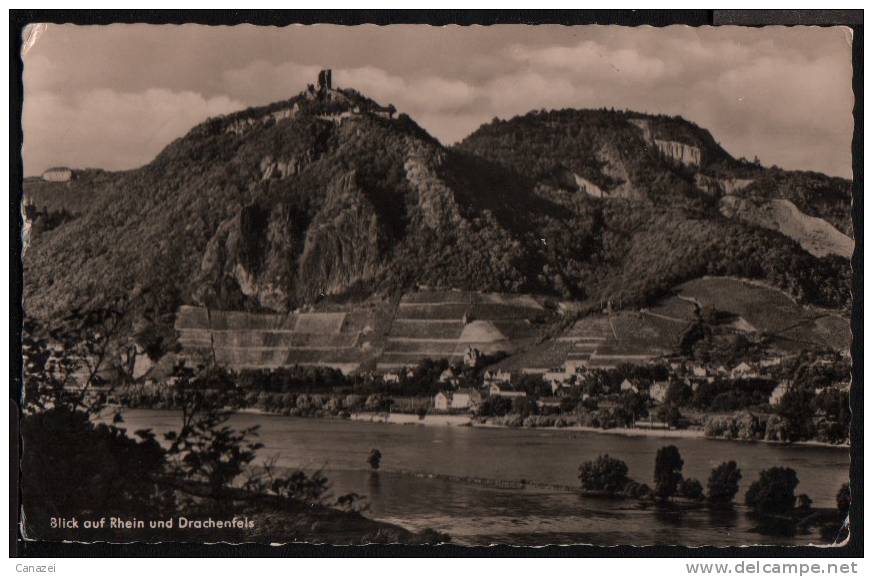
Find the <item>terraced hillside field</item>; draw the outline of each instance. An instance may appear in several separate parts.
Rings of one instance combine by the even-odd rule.
[[[529,296],[463,291],[420,291],[404,295],[398,304],[395,316],[385,340],[384,350],[377,364],[377,370],[387,371],[413,365],[427,358],[459,361],[471,346],[485,354],[512,353],[532,343],[539,331],[539,326],[553,317],[538,301]]]
[[[830,310],[799,305],[786,294],[774,288],[744,280],[724,277],[704,277],[681,285],[678,290],[679,295],[702,306],[707,306],[736,315],[748,330],[766,333],[772,337],[776,346],[790,351],[811,347],[828,347],[839,350],[847,349],[851,341],[851,331],[848,319]]]
[[[531,344],[542,326],[555,316],[534,299],[526,296],[453,291],[407,293],[396,305],[385,304],[382,308],[364,309],[351,306],[344,310],[282,314],[208,310],[200,307],[184,306],[179,310],[175,325],[184,356],[193,361],[210,361],[234,369],[268,369],[295,365],[330,366],[346,372],[375,369],[387,371],[414,365],[427,358],[460,360],[470,346],[485,354],[510,353]]]
[[[659,356],[675,353],[678,348],[680,335],[690,322],[677,318],[668,318],[662,315],[636,311],[617,311],[610,314],[592,314],[577,321],[573,326],[558,337],[531,347],[499,363],[499,368],[520,372],[538,372],[561,367],[566,363],[586,366],[592,368],[610,369],[625,364],[644,364]]]
[[[369,354],[359,343],[364,332],[356,325],[346,326],[347,313],[293,313],[289,315],[208,310],[200,307],[183,306],[178,313],[175,326],[185,356],[192,361],[211,361],[234,370],[272,368],[295,365],[312,366],[331,366],[347,373],[356,370]]]

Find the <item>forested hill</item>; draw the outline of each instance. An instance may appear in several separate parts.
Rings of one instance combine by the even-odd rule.
[[[776,232],[722,217],[697,183],[706,171],[748,169],[721,149],[706,132],[689,123],[626,113],[581,111],[540,114],[484,127],[455,149],[444,148],[411,119],[350,90],[330,89],[204,122],[173,143],[146,166],[102,179],[89,208],[32,235],[25,259],[25,307],[29,315],[51,318],[77,307],[99,307],[118,295],[131,296],[145,319],[164,319],[182,304],[201,304],[224,309],[284,311],[323,300],[395,295],[418,285],[476,290],[536,293],[590,302],[621,292],[626,303],[646,303],[684,281],[707,274],[761,278],[805,301],[839,308],[848,304],[850,271],[846,259],[813,257],[792,240]],[[601,196],[579,192],[590,183],[605,191]],[[578,118],[587,123],[563,122],[561,118]]]
[[[680,117],[656,116],[629,111],[564,109],[551,111],[536,111],[507,120],[496,120],[482,126],[459,144],[457,148],[493,161],[534,182],[572,189],[581,189],[592,195],[701,206],[717,204],[717,198],[726,195],[789,200],[807,214],[825,219],[846,235],[851,236],[851,181],[815,173],[762,167],[756,160],[736,159],[720,146],[708,131]]]

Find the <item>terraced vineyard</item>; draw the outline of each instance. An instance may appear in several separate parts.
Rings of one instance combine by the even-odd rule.
[[[191,360],[213,360],[216,364],[237,370],[255,368],[275,368],[294,365],[329,366],[348,372],[356,370],[369,356],[358,345],[363,333],[358,326],[345,326],[346,313],[301,313],[288,315],[208,310],[200,307],[182,306],[178,314],[175,325],[185,357]]]
[[[736,316],[733,322],[737,330],[768,333],[774,345],[789,351],[812,346],[847,347],[850,337],[848,321],[833,312],[800,306],[779,290],[731,278],[702,278],[679,286],[678,293],[647,310],[588,315],[556,337],[543,340],[544,330],[559,318],[532,297],[457,291],[424,291],[405,294],[395,306],[385,302],[379,307],[286,314],[264,314],[210,310],[187,306],[180,309],[175,326],[186,358],[205,360],[236,369],[307,365],[330,366],[346,372],[361,370],[391,371],[414,365],[427,358],[460,361],[470,346],[485,354],[505,353],[510,356],[497,364],[501,368],[518,371],[541,372],[571,362],[598,368],[645,363],[656,357],[677,352],[682,333],[696,317],[695,306],[711,306]]]
[[[393,318],[379,319],[376,311],[350,307],[345,311],[278,314],[207,310],[199,307],[183,306],[178,313],[175,325],[185,356],[190,359],[211,361],[237,370],[247,368],[274,368],[298,364],[329,366],[350,372],[366,367],[386,371],[416,364],[426,358],[460,360],[470,346],[485,354],[510,353],[533,342],[541,323],[549,321],[550,315],[533,297],[454,291],[428,291],[406,294],[391,311]]]
[[[761,284],[727,277],[704,277],[679,286],[679,294],[700,304],[736,315],[755,331],[766,333],[772,337],[775,345],[786,350],[798,350],[812,346],[823,346],[840,350],[848,348],[851,339],[850,322],[832,311],[799,305],[781,291]]]
[[[527,296],[461,291],[421,291],[404,295],[398,305],[396,315],[385,341],[384,351],[377,364],[377,369],[386,371],[416,364],[425,358],[459,360],[471,346],[484,354],[511,353],[534,340],[537,332],[537,323],[549,318],[549,314],[534,298]]]

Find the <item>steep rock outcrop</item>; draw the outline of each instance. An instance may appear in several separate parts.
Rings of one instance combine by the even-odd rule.
[[[438,177],[438,172],[444,163],[445,153],[427,154],[426,150],[418,148],[410,153],[404,164],[406,178],[413,190],[417,193],[418,201],[418,206],[425,224],[432,229],[438,229],[442,227],[456,226],[462,221],[453,193],[445,183]]]
[[[205,250],[197,283],[200,287],[197,297],[198,304],[227,308],[238,306],[247,301],[259,308],[282,311],[292,308],[295,303],[311,301],[325,295],[338,294],[358,283],[365,283],[374,279],[383,266],[383,231],[374,208],[361,193],[353,172],[339,176],[327,186],[323,203],[315,216],[309,219],[303,214],[296,213],[290,204],[281,202],[270,204],[261,201],[248,206],[221,224]]]
[[[791,202],[783,199],[746,199],[729,195],[722,198],[719,208],[723,215],[776,231],[796,241],[810,254],[817,257],[836,255],[847,259],[851,258],[854,248],[854,241],[825,220],[807,215]]]

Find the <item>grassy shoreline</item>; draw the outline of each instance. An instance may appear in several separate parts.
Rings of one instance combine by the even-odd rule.
[[[577,425],[562,427],[536,427],[541,430],[590,433],[631,437],[698,439],[783,445],[836,448],[849,449],[849,444],[830,444],[812,440],[791,443],[768,440],[729,439],[718,437],[707,437],[702,429],[653,429],[620,427],[607,429]],[[406,425],[433,426],[461,426],[477,428],[492,428],[499,429],[522,428],[487,422],[478,422],[468,415],[427,415],[421,420],[417,415],[398,413],[385,414],[360,412],[351,414],[350,420],[361,422]],[[245,410],[250,413],[269,414],[255,409]]]

